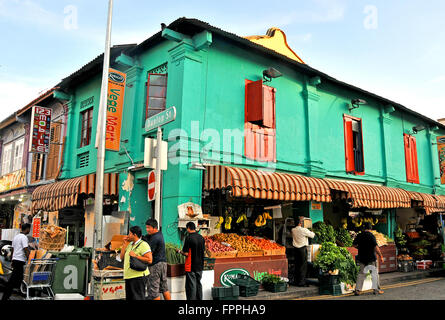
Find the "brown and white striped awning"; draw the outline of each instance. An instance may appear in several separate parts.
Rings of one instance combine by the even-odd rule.
[[[410,191],[406,191],[410,194],[411,199],[416,201],[421,202],[421,203],[420,207],[424,208],[424,209],[427,215],[431,214],[435,212],[445,212],[445,196],[438,195],[434,195],[423,193]]]
[[[352,208],[361,208],[361,207],[373,209],[405,208],[411,208],[411,199],[409,195],[405,190],[398,188],[394,188],[383,186],[339,181],[337,180],[325,179],[325,180],[331,189],[348,193],[347,197],[351,204]]]
[[[217,165],[206,166],[203,189],[206,191],[218,189],[229,189],[233,197],[249,197],[259,199],[290,201],[306,201],[329,202],[331,201],[330,191],[329,187],[323,179],[303,176],[295,174],[291,174],[278,172],[272,172],[242,168]]]
[[[91,174],[85,176],[64,180],[49,184],[37,187],[32,194],[32,211],[40,210],[49,211],[56,211],[63,208],[77,205],[78,196],[82,194],[89,195],[94,195],[95,191],[96,174]],[[118,173],[108,173],[104,175],[104,195],[118,195]]]

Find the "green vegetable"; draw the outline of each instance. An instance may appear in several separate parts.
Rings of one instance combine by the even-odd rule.
[[[335,231],[335,236],[338,244],[339,241],[344,247],[351,247],[353,243],[353,242],[352,238],[348,230],[343,228],[340,228]]]
[[[338,269],[340,281],[349,284],[355,284],[357,277],[359,268],[356,264],[348,250],[342,247],[338,247],[335,243],[331,242],[324,242],[321,247],[320,252],[314,262],[314,266],[318,268],[325,273]]]
[[[261,283],[264,284],[273,284],[282,283],[286,282],[279,276],[274,274],[265,273],[262,277],[261,279]]]
[[[165,250],[167,263],[171,265],[180,264],[184,264],[185,262],[185,257],[181,254],[176,252],[177,249],[181,249],[181,247],[172,243],[166,243],[165,246]]]
[[[336,241],[335,236],[335,232],[332,226],[328,225],[323,222],[320,221],[315,223],[314,222],[312,230],[315,234],[316,236],[317,237],[313,240],[319,244],[322,244],[326,242],[331,242],[335,243]]]

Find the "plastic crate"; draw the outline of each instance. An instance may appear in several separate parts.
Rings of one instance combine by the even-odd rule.
[[[237,274],[237,276],[233,281],[238,287],[239,285],[240,296],[244,297],[248,297],[255,296],[258,294],[260,283],[251,277],[247,275],[241,274]]]
[[[240,292],[239,287],[235,285],[236,286],[226,287],[213,287],[211,288],[212,296],[213,300],[237,300],[240,294]]]
[[[333,285],[319,286],[319,294],[322,295],[332,295],[336,296],[338,295],[342,295],[342,291],[341,286],[340,284],[337,284]]]
[[[319,284],[321,286],[339,285],[340,284],[340,280],[339,275],[324,275],[322,274],[318,276]]]
[[[273,293],[279,292],[283,292],[287,291],[287,284],[286,282],[283,282],[279,283],[263,283],[263,285],[264,289],[270,292],[275,292]]]

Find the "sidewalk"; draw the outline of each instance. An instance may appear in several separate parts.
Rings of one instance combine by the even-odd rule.
[[[249,297],[239,297],[239,300],[286,300],[307,297],[315,296],[319,295],[318,279],[308,279],[310,286],[308,287],[303,287],[289,286],[286,292],[273,293],[260,289],[257,296]],[[429,277],[445,276],[445,269],[431,269],[429,270],[418,270],[411,272],[403,273],[405,272],[393,272],[380,274],[380,282],[381,286],[415,280],[422,279]]]

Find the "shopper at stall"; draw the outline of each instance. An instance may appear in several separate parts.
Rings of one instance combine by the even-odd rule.
[[[381,294],[385,293],[380,288],[377,259],[376,254],[379,256],[381,262],[383,262],[383,256],[378,246],[375,236],[371,232],[372,227],[370,222],[366,222],[364,225],[364,230],[358,234],[354,240],[353,244],[358,250],[358,254],[356,259],[359,265],[359,272],[357,278],[355,295],[361,295],[364,281],[369,271],[371,271],[372,283],[372,287],[374,291],[374,294]]]
[[[165,251],[165,243],[163,235],[158,229],[158,222],[154,219],[150,219],[146,221],[146,230],[148,234],[142,237],[150,246],[152,253],[153,261],[149,268],[150,273],[147,280],[147,290],[148,294],[147,299],[152,300],[160,300],[160,294],[163,295],[164,300],[171,300],[171,296],[168,289],[167,278],[167,263]]]
[[[149,272],[148,265],[152,263],[152,254],[151,249],[147,242],[141,239],[142,235],[142,231],[140,227],[136,226],[131,227],[128,236],[124,237],[123,245],[121,250],[120,257],[124,262],[124,276],[125,284],[126,300],[145,300],[145,295],[147,279]],[[147,266],[145,270],[139,271],[131,268],[130,260],[133,257],[145,263]]]
[[[23,279],[24,273],[24,267],[28,259],[30,253],[27,234],[30,233],[31,225],[27,223],[23,223],[21,227],[21,233],[17,234],[13,239],[12,244],[12,261],[11,266],[13,270],[9,279],[2,297],[2,300],[8,300],[12,293],[13,289],[19,287]]]
[[[294,272],[294,281],[297,286],[309,286],[306,284],[307,264],[307,247],[309,243],[307,238],[314,238],[315,234],[303,226],[304,217],[299,217],[297,223],[296,227],[291,230],[292,234],[294,250],[295,271]]]
[[[196,231],[196,227],[193,222],[189,222],[185,225],[189,236],[186,237],[182,251],[178,249],[177,251],[186,257],[185,267],[186,275],[186,280],[185,287],[187,300],[202,300],[202,288],[201,281],[204,263],[205,239]]]

